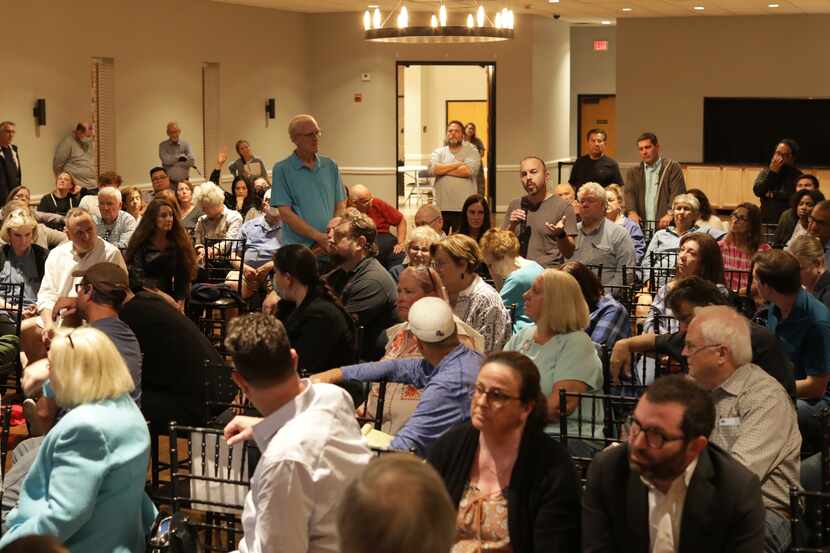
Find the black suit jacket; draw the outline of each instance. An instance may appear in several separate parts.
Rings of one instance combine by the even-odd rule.
[[[13,153],[17,171],[16,178],[16,182],[10,180],[5,169],[2,153],[0,153],[0,204],[5,204],[9,191],[13,188],[21,184],[22,180],[22,173],[17,145],[12,144],[10,147]]]
[[[765,514],[761,496],[760,482],[756,476],[715,445],[709,444],[701,453],[687,492],[682,517],[678,553],[757,553],[764,550]],[[630,469],[628,461],[628,446],[624,444],[605,450],[595,457],[590,466],[583,501],[583,553],[617,552],[648,553],[650,544],[648,498],[648,490],[638,474]]]

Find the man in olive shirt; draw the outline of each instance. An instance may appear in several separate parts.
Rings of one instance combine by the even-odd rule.
[[[92,189],[96,188],[98,175],[95,159],[93,145],[95,135],[93,124],[88,122],[81,122],[76,125],[75,130],[63,139],[57,146],[53,160],[53,171],[56,176],[63,172],[70,174],[77,185]]]
[[[543,160],[537,157],[529,156],[522,160],[520,166],[520,178],[527,195],[513,200],[509,204],[502,227],[515,233],[519,239],[522,257],[535,261],[544,267],[554,267],[563,263],[563,257],[572,256],[574,249],[574,237],[577,233],[576,216],[571,206],[565,201],[548,191],[549,173]]]
[[[588,131],[587,137],[589,148],[588,153],[578,158],[572,167],[569,182],[577,191],[581,185],[587,182],[596,182],[605,187],[613,183],[623,186],[624,182],[617,161],[605,155],[607,135],[603,130],[595,128]]]

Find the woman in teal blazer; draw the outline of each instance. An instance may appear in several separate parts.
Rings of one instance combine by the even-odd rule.
[[[150,444],[148,429],[142,414],[128,394],[133,388],[133,381],[121,357],[110,340],[100,331],[87,327],[56,335],[51,344],[49,355],[50,367],[50,386],[58,405],[69,410],[44,438],[36,459],[24,481],[17,507],[10,512],[6,522],[7,530],[0,540],[0,548],[23,536],[39,534],[51,535],[63,542],[72,553],[136,553],[144,551],[146,539],[156,514],[156,509],[144,491]]]

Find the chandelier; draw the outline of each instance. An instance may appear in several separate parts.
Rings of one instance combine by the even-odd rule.
[[[364,38],[368,41],[398,43],[478,43],[504,41],[514,38],[514,15],[512,10],[504,8],[497,12],[492,20],[488,16],[483,6],[479,5],[474,15],[470,12],[466,13],[465,25],[448,25],[448,15],[446,6],[441,2],[437,12],[430,15],[429,26],[410,26],[409,21],[409,11],[401,1],[394,26],[386,26],[394,13],[394,10],[386,15],[385,20],[378,6],[372,12],[366,10],[363,15]]]

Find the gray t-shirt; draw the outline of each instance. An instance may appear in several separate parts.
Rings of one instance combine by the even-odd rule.
[[[535,261],[545,268],[556,267],[562,264],[564,258],[558,249],[557,242],[545,225],[546,221],[554,225],[565,215],[565,229],[567,234],[573,236],[577,234],[577,225],[576,216],[570,204],[555,195],[551,195],[543,201],[535,211],[527,209],[527,224],[530,229],[530,234],[526,258]],[[522,198],[511,200],[504,218],[502,228],[506,229],[510,228],[510,214],[516,209],[520,209]],[[514,230],[521,241],[521,234],[524,228],[524,224],[518,224]]]
[[[118,317],[110,317],[90,323],[91,327],[97,329],[109,337],[122,357],[134,381],[135,388],[131,395],[137,405],[141,406],[141,387],[142,355],[139,344],[135,335],[129,326]]]

